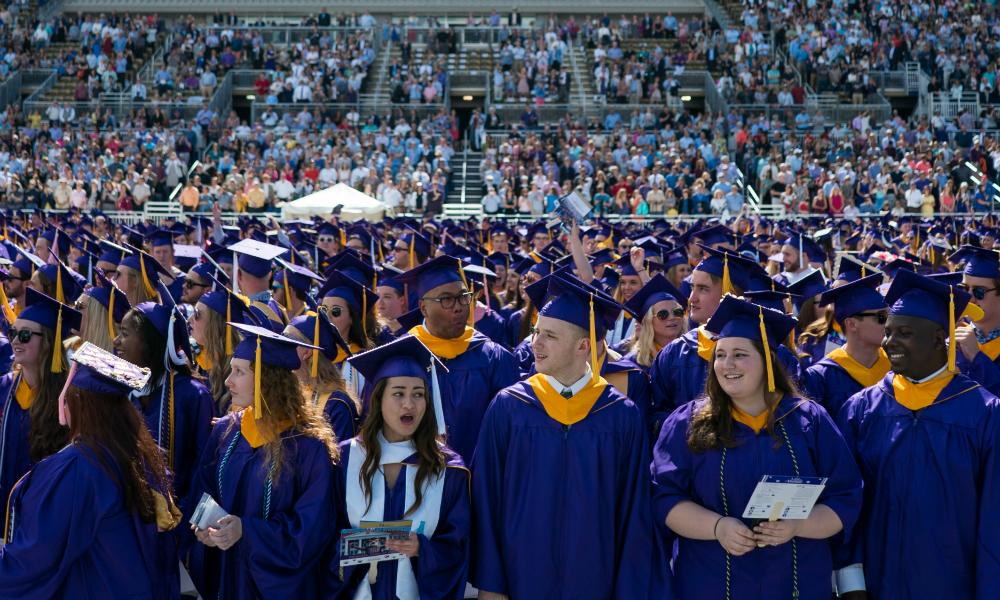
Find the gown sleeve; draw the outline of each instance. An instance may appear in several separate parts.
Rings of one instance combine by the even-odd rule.
[[[1000,408],[994,399],[987,417],[983,425],[983,439],[980,450],[982,467],[979,505],[979,520],[976,551],[976,597],[980,600],[994,597],[1000,587],[1000,513],[996,510],[1000,503],[1000,457],[998,457],[998,445],[1000,445]]]
[[[438,524],[431,539],[419,534],[419,556],[413,561],[415,575],[420,592],[420,598],[430,600],[451,598],[457,600],[464,598],[469,563],[470,543],[470,532],[472,524],[471,505],[469,493],[469,472],[463,467],[450,467],[446,470],[444,495]]]
[[[476,533],[474,537],[470,580],[479,590],[503,594],[508,592],[501,545],[502,533],[504,528],[501,498],[506,472],[505,458],[510,436],[509,421],[504,405],[507,393],[501,392],[493,401],[485,414],[473,461],[472,495],[473,501],[473,527]]]
[[[0,549],[0,595],[12,598],[54,598],[60,596],[60,589],[71,569],[92,546],[102,522],[103,509],[99,500],[102,492],[94,479],[86,476],[75,460],[53,464],[41,463],[29,477],[18,505],[30,508],[16,513],[16,525],[11,542]]]
[[[675,344],[682,344],[681,338],[677,339],[658,353],[650,368],[651,390],[652,395],[651,402],[651,418],[654,428],[665,419],[675,407],[674,388],[674,378],[672,372],[676,349]]]
[[[692,477],[692,467],[691,452],[687,445],[688,425],[688,413],[690,409],[686,406],[673,412],[664,422],[658,439],[654,447],[651,470],[652,480],[652,512],[654,521],[665,524],[666,517],[677,504],[691,499]]]
[[[284,467],[294,471],[294,476],[280,483],[294,486],[295,500],[290,510],[273,514],[266,520],[256,516],[242,517],[243,537],[241,541],[250,571],[256,579],[270,572],[285,573],[299,569],[313,557],[324,553],[335,534],[334,485],[334,469],[323,443],[300,439],[294,460]]]
[[[506,387],[515,383],[520,379],[517,365],[513,354],[499,345],[494,345],[494,355],[490,363],[491,385],[491,393],[495,394]]]
[[[842,435],[826,411],[816,403],[813,424],[816,428],[813,446],[813,456],[816,466],[816,471],[827,478],[827,483],[818,501],[833,510],[841,520],[843,529],[836,539],[848,538],[859,517],[862,505],[862,478],[855,460]]]
[[[984,352],[980,351],[971,362],[965,362],[967,376],[981,385],[994,395],[1000,394],[1000,365],[990,359],[988,355]]]
[[[335,392],[327,401],[324,407],[324,415],[334,432],[338,443],[347,440],[352,439],[356,434],[356,425],[357,425],[355,413],[347,403],[353,401]]]

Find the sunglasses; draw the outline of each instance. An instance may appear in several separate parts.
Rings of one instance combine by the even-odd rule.
[[[20,330],[13,326],[10,326],[7,331],[8,339],[12,341],[16,340],[23,344],[28,344],[31,340],[32,336],[36,335],[41,336],[41,332],[32,331],[26,328],[20,329]]]
[[[339,306],[330,307],[320,306],[319,309],[325,313],[331,316],[336,317],[341,317],[343,310],[343,308]]]
[[[337,241],[335,237],[331,236],[319,236],[316,240],[320,243],[331,243],[335,241]]]
[[[206,288],[211,286],[208,284],[203,284],[197,283],[190,279],[184,279],[183,287],[187,288],[196,287],[201,287]]]
[[[672,309],[668,310],[666,309],[660,310],[655,313],[656,318],[661,321],[665,321],[672,317],[678,318],[683,317],[685,311],[683,307],[677,306]]]
[[[868,317],[875,317],[878,324],[883,325],[887,323],[888,313],[884,312],[865,312],[861,313],[857,313],[851,317],[861,319]]]
[[[964,284],[957,285],[957,287],[970,293],[977,300],[981,300],[985,299],[987,293],[992,292],[996,292],[999,288],[996,287],[992,288],[987,288],[980,286],[974,286],[970,287]]]

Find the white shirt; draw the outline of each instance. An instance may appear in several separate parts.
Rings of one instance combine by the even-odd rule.
[[[550,385],[557,391],[561,393],[563,390],[567,389],[571,390],[573,396],[577,395],[590,381],[592,376],[592,371],[589,362],[586,365],[585,374],[578,380],[569,386],[566,386],[553,377],[545,373],[544,376]]]

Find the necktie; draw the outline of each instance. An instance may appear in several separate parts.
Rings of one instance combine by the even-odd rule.
[[[565,398],[571,398],[573,395],[572,389],[566,388],[561,391],[561,395]]]

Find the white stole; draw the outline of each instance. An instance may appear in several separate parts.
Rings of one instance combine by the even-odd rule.
[[[614,347],[624,340],[630,339],[634,332],[636,324],[636,319],[631,319],[627,328],[624,326],[625,317],[625,313],[623,310],[616,319],[614,328],[607,332],[605,341],[608,347]]]
[[[352,390],[355,398],[362,398],[365,385],[365,379],[359,371],[352,366],[349,362],[345,360],[339,364],[347,389]]]
[[[364,449],[355,437],[351,442],[351,448],[347,467],[346,496],[347,511],[351,527],[358,528],[362,522],[384,521],[385,483],[383,472],[381,468],[374,473],[371,482],[371,501],[369,505],[360,484],[361,468],[366,456]],[[445,473],[425,481],[421,505],[408,517],[412,522],[411,531],[421,533],[430,540],[438,523],[443,496]],[[419,599],[419,590],[410,559],[404,558],[397,560],[396,585],[395,595],[401,600]],[[381,450],[380,467],[389,464],[399,464],[417,452],[411,440],[391,444],[379,433]],[[407,510],[415,501],[415,481],[417,470],[413,465],[404,464],[403,469],[405,476],[405,506]],[[353,596],[354,600],[368,600],[372,599],[371,584],[366,576]]]

